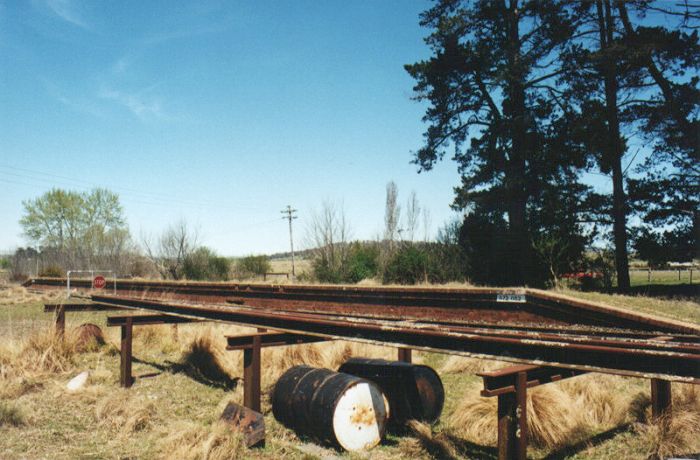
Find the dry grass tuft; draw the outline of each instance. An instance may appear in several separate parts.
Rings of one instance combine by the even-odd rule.
[[[643,413],[639,413],[644,422],[635,424],[635,429],[641,436],[650,458],[661,459],[676,455],[696,453],[700,450],[700,389],[697,385],[681,384],[673,384],[674,394],[672,412],[669,416],[663,416],[655,420],[651,420],[650,408],[647,399],[640,402],[641,398],[635,401],[636,405],[632,408],[640,412],[639,407],[645,408]]]
[[[492,398],[480,397],[479,388],[475,386],[469,389],[464,397],[457,405],[454,411],[447,419],[447,425],[454,428],[457,433],[463,438],[469,441],[485,445],[496,445],[497,439],[497,417],[496,413],[497,407],[497,398]]]
[[[25,287],[18,285],[7,285],[9,286],[0,287],[0,306],[5,306],[23,304],[34,302],[46,302],[57,301],[65,298],[65,291],[59,290],[48,290],[40,292],[34,291],[28,291]]]
[[[52,329],[44,329],[30,335],[22,342],[7,343],[0,345],[0,377],[6,378],[15,377],[31,378],[48,373],[60,373],[72,370],[74,366],[74,360],[77,350],[75,335],[67,334],[63,339],[55,334]]]
[[[199,381],[214,386],[229,389],[235,388],[237,381],[230,373],[227,369],[226,363],[227,359],[223,345],[220,341],[216,341],[208,329],[203,334],[196,336],[190,343],[183,355],[180,364],[176,366],[176,370],[180,370]]]
[[[614,377],[590,375],[577,382],[573,379],[565,384],[538,387],[528,391],[527,412],[529,442],[534,446],[542,448],[557,448],[572,444],[591,433],[614,427],[626,421],[629,416],[630,398],[611,391]],[[473,387],[448,418],[448,424],[462,437],[472,442],[488,445],[495,445],[497,440],[497,422],[496,418],[497,398],[480,397],[478,387]]]
[[[136,396],[134,392],[129,390],[117,390],[97,401],[95,409],[95,415],[98,422],[103,426],[107,426],[116,431],[123,436],[127,436],[134,433],[147,430],[154,424],[156,416],[156,408],[154,403],[142,397]]]
[[[26,424],[26,417],[22,409],[18,406],[11,402],[0,400],[0,427],[7,426],[22,426]]]
[[[189,422],[184,422],[168,428],[168,436],[164,437],[159,446],[161,451],[160,458],[176,458],[186,460],[224,460],[241,458],[246,449],[241,435],[222,422],[217,422],[209,428]]]
[[[500,361],[473,358],[455,355],[450,355],[444,362],[439,371],[441,373],[447,374],[466,373],[473,373],[489,371],[508,366],[510,364]]]
[[[572,403],[575,408],[576,416],[579,420],[579,424],[590,430],[600,430],[612,428],[628,421],[634,418],[629,409],[631,403],[634,397],[634,393],[618,390],[630,381],[622,377],[603,374],[588,374],[566,380],[557,385],[573,399]]]
[[[457,450],[450,440],[442,433],[434,433],[430,425],[413,420],[408,422],[408,428],[413,436],[401,440],[400,449],[405,456],[411,458],[455,459],[459,457]]]
[[[529,440],[534,446],[548,448],[564,446],[575,440],[573,435],[578,427],[579,421],[571,405],[571,398],[556,386],[543,386],[528,392],[527,405],[528,436]]]

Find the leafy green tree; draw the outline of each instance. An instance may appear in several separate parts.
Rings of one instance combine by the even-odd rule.
[[[124,214],[117,195],[105,189],[97,188],[89,192],[80,192],[52,189],[36,199],[23,201],[24,213],[20,220],[23,231],[29,241],[42,249],[42,253],[52,254],[55,258],[47,262],[61,265],[65,270],[106,264],[118,270],[122,268],[125,258],[133,249]]]
[[[503,284],[541,283],[532,267],[534,259],[531,215],[541,209],[534,194],[546,184],[557,180],[562,169],[580,167],[581,157],[565,149],[546,148],[553,133],[552,124],[562,113],[555,79],[562,73],[554,56],[575,32],[573,16],[563,1],[526,1],[512,0],[500,2],[442,0],[421,15],[421,25],[431,28],[432,32],[426,40],[434,53],[430,59],[406,66],[407,71],[416,79],[415,99],[430,103],[423,120],[429,124],[424,136],[426,144],[415,153],[414,161],[421,170],[429,170],[444,156],[450,143],[454,144],[454,159],[463,178],[453,205],[474,215],[475,223],[491,228],[491,234],[467,236],[464,240],[481,241],[499,249],[500,265],[507,268],[503,272],[489,271],[495,277],[488,279]],[[466,252],[483,252],[468,242]]]

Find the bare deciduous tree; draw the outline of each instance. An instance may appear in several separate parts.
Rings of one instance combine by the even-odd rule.
[[[340,274],[345,266],[348,257],[349,247],[348,243],[351,231],[346,216],[343,204],[337,204],[326,200],[319,211],[312,213],[311,221],[306,231],[306,246],[313,250],[314,268],[318,275],[322,272],[328,275],[326,280],[333,278],[333,274]]]
[[[388,241],[390,246],[393,246],[393,243],[397,238],[399,232],[400,212],[400,206],[398,203],[398,186],[391,180],[386,187],[385,221],[385,233],[384,237],[386,241]]]
[[[429,209],[425,208],[424,208],[422,213],[423,217],[424,238],[424,242],[428,242],[430,238],[431,217]]]
[[[406,223],[405,227],[406,233],[406,237],[409,241],[413,242],[415,238],[419,223],[419,219],[421,212],[421,208],[415,191],[412,191],[407,203],[406,210]]]
[[[155,266],[163,278],[181,279],[183,275],[183,267],[185,260],[198,246],[198,231],[190,227],[183,218],[166,229],[154,244],[150,238],[143,238],[143,243],[147,256]]]

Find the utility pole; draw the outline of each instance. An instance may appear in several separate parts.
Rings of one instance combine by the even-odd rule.
[[[292,261],[292,277],[295,278],[295,259],[293,241],[292,220],[298,217],[294,214],[298,211],[296,209],[292,209],[289,204],[286,209],[280,212],[284,215],[283,219],[287,219],[289,224],[290,245],[291,249]]]

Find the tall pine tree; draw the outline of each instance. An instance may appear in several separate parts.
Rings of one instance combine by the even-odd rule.
[[[433,30],[426,40],[433,52],[431,59],[406,66],[407,71],[416,79],[415,98],[430,104],[423,119],[428,123],[424,146],[416,152],[414,160],[421,170],[428,170],[443,157],[451,143],[454,147],[454,160],[458,163],[462,181],[453,206],[478,214],[473,220],[480,223],[473,228],[499,228],[492,234],[503,236],[497,243],[502,256],[498,284],[536,284],[541,282],[540,272],[534,267],[537,257],[532,245],[539,228],[535,228],[533,214],[541,212],[544,197],[553,196],[541,191],[562,183],[561,179],[581,158],[549,147],[553,121],[563,114],[555,81],[561,72],[557,60],[558,50],[574,32],[573,21],[565,2],[556,0],[540,1],[523,0],[477,1],[442,0],[422,15],[422,25]],[[483,238],[472,236],[470,240],[477,243]]]

